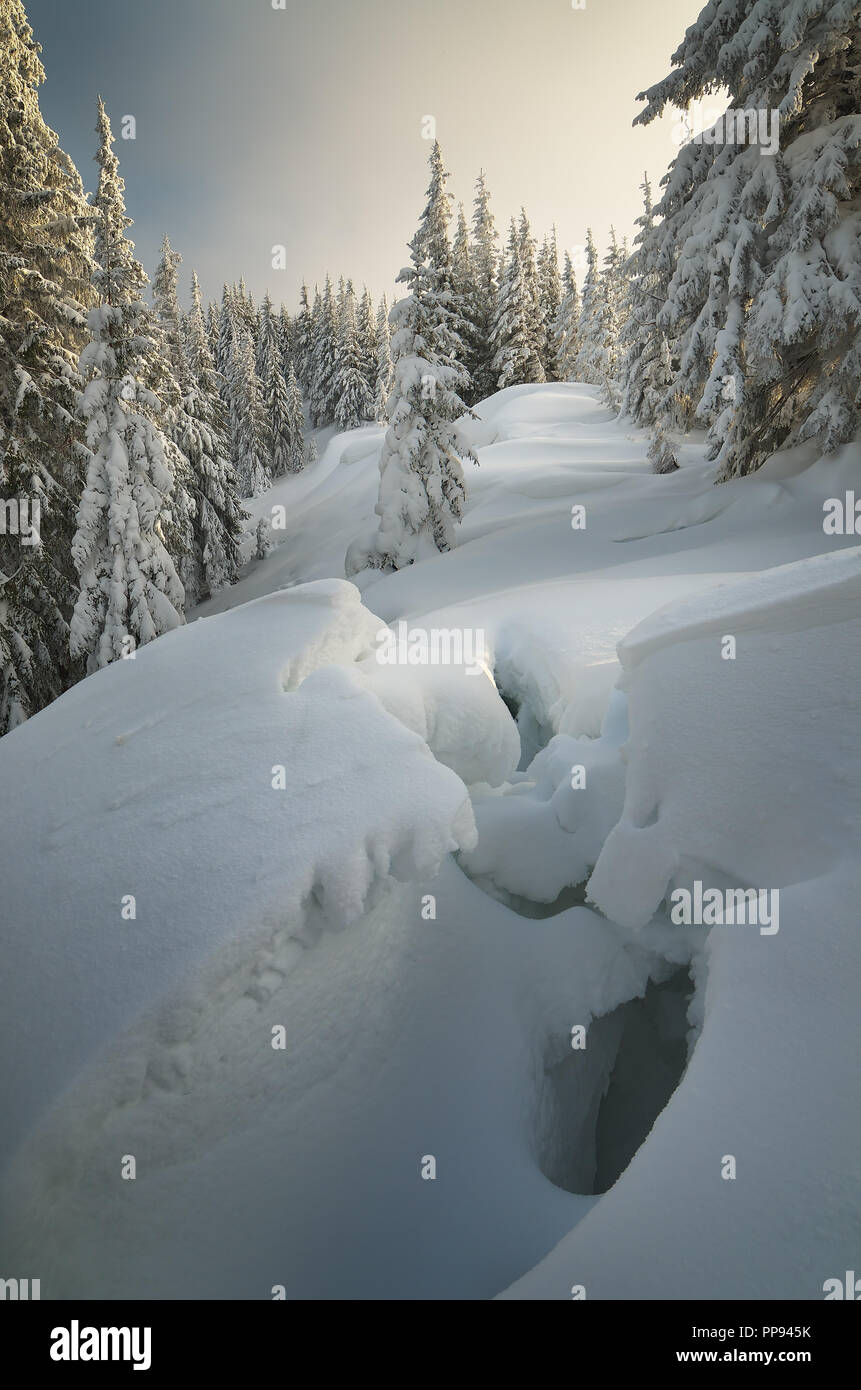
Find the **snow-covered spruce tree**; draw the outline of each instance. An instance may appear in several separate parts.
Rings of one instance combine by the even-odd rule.
[[[249,332],[240,331],[233,344],[233,356],[230,371],[230,402],[231,451],[241,496],[247,499],[256,496],[271,486],[272,478],[267,462],[267,432],[255,367],[254,344]]]
[[[221,393],[224,404],[229,410],[230,404],[230,394],[229,383],[233,353],[233,345],[239,331],[235,310],[233,290],[224,283],[219,314],[219,322],[218,345],[215,360],[217,370],[221,379]]]
[[[0,539],[0,735],[45,706],[82,674],[82,666],[70,660],[68,627],[78,583],[71,552],[77,503],[83,481],[83,429],[75,414],[79,356],[86,340],[86,309],[93,302],[90,215],[77,170],[40,114],[38,92],[45,75],[21,0],[0,0],[0,399],[0,501],[20,508],[17,528],[4,524]]]
[[[308,289],[307,285],[303,282],[300,295],[300,308],[294,323],[293,346],[293,359],[300,390],[306,395],[310,392],[312,367],[312,323]]]
[[[467,393],[468,403],[472,404],[474,394],[473,375],[479,359],[478,328],[476,322],[475,287],[475,272],[473,266],[469,230],[463,205],[459,204],[455,235],[452,246],[452,287],[458,311],[462,321],[460,332],[463,344],[463,362],[470,376],[471,386]]]
[[[245,278],[241,277],[238,286],[233,287],[235,309],[237,320],[242,330],[251,337],[253,351],[256,357],[259,326],[259,312],[255,305],[253,297],[246,285]]]
[[[620,391],[618,379],[621,364],[622,340],[625,320],[627,243],[619,244],[613,226],[610,230],[610,243],[605,260],[600,284],[601,292],[597,300],[593,324],[595,342],[600,345],[600,352],[603,365],[602,393],[605,401],[613,410],[618,410],[620,402]]]
[[[496,277],[498,286],[502,286],[508,264],[508,245],[501,247],[497,262]],[[494,321],[498,305],[498,295],[497,302],[494,308]]]
[[[673,58],[674,72],[643,94],[647,106],[636,120],[647,124],[671,104],[684,111],[689,103],[723,88],[729,93],[728,112],[751,114],[724,119],[681,149],[664,181],[664,195],[655,210],[662,220],[649,249],[655,264],[672,266],[666,303],[657,320],[669,338],[674,378],[658,422],[698,419],[708,426],[708,453],[718,461],[718,481],[755,470],[776,449],[812,438],[828,453],[855,435],[861,423],[861,215],[857,206],[861,182],[861,4],[856,0],[821,3],[788,0],[713,0],[689,29]]]
[[[291,361],[288,371],[287,382],[287,409],[286,413],[288,448],[288,471],[293,472],[301,471],[305,463],[304,435],[305,423],[303,401],[294,366]]]
[[[578,349],[572,379],[589,384],[603,385],[609,374],[607,347],[604,335],[604,326],[606,315],[604,305],[605,287],[598,263],[598,255],[590,227],[587,232],[586,252],[587,268],[583,286],[580,317],[577,329]]]
[[[264,365],[278,336],[278,329],[275,321],[273,306],[271,299],[267,291],[261,304],[258,315],[257,332],[255,342],[255,368],[258,378],[262,383],[264,375]],[[280,355],[280,340],[277,344],[277,350]]]
[[[621,388],[621,410],[637,423],[643,425],[655,424],[650,454],[656,472],[673,471],[677,465],[667,434],[667,422],[657,423],[662,414],[662,405],[671,390],[673,377],[669,347],[666,336],[658,325],[658,312],[666,302],[668,276],[661,273],[660,263],[650,254],[655,234],[655,219],[649,178],[643,175],[644,212],[636,221],[639,228],[627,269],[626,318],[623,331],[624,355],[620,368]]]
[[[161,402],[145,382],[152,376],[157,344],[153,336],[151,312],[141,296],[148,281],[125,233],[129,225],[108,116],[100,98],[98,120],[100,176],[94,201],[95,253],[94,286],[100,302],[88,315],[92,340],[82,354],[80,367],[86,382],[78,407],[85,422],[89,456],[86,482],[78,510],[72,554],[81,581],[70,627],[72,657],[86,657],[90,671],[102,667],[182,623],[183,589],[163,539],[163,522],[173,481],[165,456],[165,438],[158,426]]]
[[[512,218],[508,243],[508,257],[499,290],[497,310],[491,334],[491,344],[494,350],[493,367],[495,375],[495,389],[502,389],[510,385],[543,381],[544,375],[535,346],[533,304],[529,290],[524,278],[520,236]]]
[[[170,507],[163,520],[163,537],[183,585],[186,609],[193,607],[201,599],[203,579],[197,560],[194,532],[196,507],[191,466],[183,450],[185,427],[183,404],[186,387],[187,364],[182,341],[178,295],[178,268],[183,258],[171,248],[169,238],[164,236],[162,254],[153,279],[153,303],[154,319],[152,334],[155,346],[146,384],[157,394],[161,405],[159,424],[165,439],[165,458],[173,479]]]
[[[536,258],[536,244],[525,209],[521,209],[521,215],[519,227],[519,247],[527,310],[527,321],[532,351],[540,367],[540,374],[534,379],[544,381],[543,361],[545,332],[540,297]]]
[[[484,173],[481,171],[476,182],[476,193],[474,202],[472,250],[473,284],[473,341],[475,352],[472,388],[472,397],[475,402],[485,399],[496,391],[498,374],[493,367],[495,355],[491,340],[499,293],[498,258],[498,239]]]
[[[187,321],[187,370],[184,377],[182,449],[190,464],[195,511],[193,532],[195,561],[200,578],[200,601],[208,598],[219,590],[236,582],[240,564],[239,546],[244,516],[239,501],[237,482],[229,457],[224,410],[204,319],[197,275],[192,273],[191,310]]]
[[[555,226],[550,235],[545,237],[538,257],[538,278],[539,300],[542,322],[542,365],[546,379],[550,381],[558,379],[556,368],[557,354],[556,329],[562,296],[562,287],[559,266],[556,232]]]
[[[313,424],[318,428],[334,422],[337,400],[337,354],[338,336],[335,300],[330,279],[327,275],[324,290],[313,324],[312,353],[312,378],[310,398]]]
[[[179,315],[179,325],[183,365],[183,372],[187,374],[189,358],[190,326],[190,313],[180,308]],[[208,340],[208,333],[205,310],[201,309],[204,328]]]
[[[287,384],[284,374],[280,338],[273,315],[266,312],[267,294],[261,317],[257,362],[270,471],[273,477],[279,477],[291,469],[290,407]]]
[[[319,287],[315,285],[310,317],[307,386],[306,394],[309,404],[309,411],[312,427],[318,427],[317,411],[319,403],[319,394],[317,390],[318,366],[318,350],[321,332],[322,310],[322,298]]]
[[[432,268],[440,310],[444,310],[446,334],[453,366],[463,378],[458,390],[463,399],[471,393],[471,384],[468,368],[465,363],[466,349],[464,338],[466,327],[453,285],[452,249],[448,231],[451,218],[451,197],[445,189],[449,176],[444,167],[439,143],[435,140],[430,156],[431,176],[423,222],[427,264]]]
[[[286,378],[289,371],[289,367],[293,359],[293,325],[286,306],[282,304],[279,309],[277,325],[279,345],[281,354],[283,371]]]
[[[671,431],[683,428],[690,420],[690,404],[676,396],[674,386],[678,363],[674,364],[667,335],[661,321],[661,314],[667,302],[672,265],[665,251],[658,248],[663,229],[656,223],[648,175],[643,175],[644,213],[636,220],[639,228],[633,252],[627,264],[626,317],[622,335],[623,353],[620,370],[621,386],[620,409],[639,424],[650,426],[651,434],[648,455],[655,473],[662,474],[677,471],[676,448]]]
[[[262,432],[261,437],[265,459],[273,475],[278,471],[275,466],[274,457],[276,449],[275,424],[271,417],[266,398],[267,378],[273,369],[279,373],[281,364],[280,340],[274,316],[271,298],[267,292],[260,307],[255,353],[255,368],[261,407]],[[274,380],[267,383],[277,394]],[[283,440],[279,459],[283,465]],[[282,406],[285,397],[282,392]]]
[[[355,294],[351,280],[346,286],[342,299],[338,336],[335,392],[336,396],[335,417],[339,430],[344,431],[353,429],[373,418],[374,405],[373,397],[366,378],[362,347],[360,343],[357,323]]]
[[[380,521],[374,554],[358,556],[347,567],[369,564],[382,569],[400,569],[426,553],[449,550],[454,544],[456,524],[462,516],[465,497],[463,460],[476,461],[456,422],[465,408],[459,392],[470,383],[458,356],[463,349],[457,329],[460,319],[452,300],[448,231],[450,209],[441,154],[436,142],[431,153],[431,181],[420,226],[410,245],[411,263],[397,278],[409,291],[392,309],[394,372],[390,422],[381,453],[379,498],[376,509]]]
[[[183,257],[172,249],[169,238],[166,234],[163,239],[161,257],[153,278],[153,307],[165,357],[177,387],[181,387],[186,366],[180,329],[180,313],[178,295],[178,270]]]
[[[452,279],[455,291],[466,295],[471,292],[472,278],[471,250],[469,230],[463,205],[459,203],[456,227],[452,245]]]
[[[555,364],[555,376],[558,381],[573,381],[578,351],[578,332],[581,309],[581,303],[574,270],[569,253],[565,252],[562,280],[562,297],[554,328]]]
[[[219,319],[218,308],[212,300],[208,302],[206,314],[206,324],[208,340],[213,362],[217,370],[219,336]]]
[[[378,310],[376,330],[377,351],[376,360],[376,375],[374,397],[375,413],[374,417],[377,423],[384,424],[388,423],[388,404],[393,382],[393,365],[391,351],[391,335],[389,325],[389,313],[387,299],[384,293]]]
[[[324,287],[321,323],[322,327],[319,383],[322,406],[322,424],[333,423],[335,419],[337,399],[338,320],[339,316],[338,301],[330,284],[328,296]],[[338,299],[343,299],[343,292],[339,289]]]
[[[364,286],[357,312],[357,334],[363,374],[373,401],[377,370],[377,340],[373,301],[368,288]]]

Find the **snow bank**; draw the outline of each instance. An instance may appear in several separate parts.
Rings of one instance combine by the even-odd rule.
[[[700,986],[691,1018],[701,1031],[684,1079],[625,1173],[568,1238],[504,1296],[567,1299],[574,1285],[584,1285],[587,1298],[822,1298],[825,1280],[854,1265],[861,1235],[861,1179],[857,1163],[860,1086],[855,1050],[845,1044],[857,1030],[857,983],[861,966],[857,913],[861,882],[857,853],[861,823],[861,756],[857,736],[861,666],[861,551],[854,549],[790,565],[673,606],[636,629],[620,648],[631,707],[624,816],[607,840],[589,885],[590,896],[611,919],[636,927],[647,921],[671,886],[750,887],[779,891],[779,931],[764,936],[751,924],[713,926],[697,974]],[[722,637],[737,636],[736,660],[721,660]],[[698,930],[679,924],[677,937]]]
[[[425,876],[451,850],[474,841],[472,814],[462,782],[432,757],[423,739],[387,714],[352,667],[371,650],[381,623],[362,607],[357,590],[341,581],[325,581],[270,596],[214,619],[196,622],[86,681],[0,743],[0,784],[17,792],[2,804],[4,953],[14,965],[0,984],[0,1053],[20,1060],[3,1074],[4,1147],[14,1144],[39,1108],[140,1011],[164,995],[180,977],[193,977],[217,949],[275,922],[298,930],[311,901],[336,925],[356,919],[379,880]]]
[[[854,635],[861,602],[861,549],[854,548],[777,568],[750,579],[715,588],[706,598],[684,600],[646,620],[619,647],[627,687],[638,692],[631,708],[631,756],[623,817],[608,839],[588,888],[593,899],[611,918],[634,928],[648,921],[676,877],[703,880],[706,872],[731,876],[744,886],[768,888],[818,876],[849,855],[859,822],[861,787],[854,777],[860,763],[854,750],[859,656]],[[708,811],[692,818],[691,808],[700,802]]]

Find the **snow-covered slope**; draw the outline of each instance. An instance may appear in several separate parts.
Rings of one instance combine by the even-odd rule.
[[[380,431],[332,437],[318,464],[253,503],[255,519],[284,504],[288,523],[274,552],[184,627],[88,680],[0,743],[4,963],[0,1012],[4,1081],[3,1265],[41,1271],[43,1296],[268,1297],[278,1284],[292,1297],[567,1297],[577,1283],[592,1297],[821,1297],[823,1280],[853,1266],[859,1231],[857,1070],[849,1044],[861,962],[854,923],[861,761],[853,746],[861,671],[856,538],[823,535],[823,502],[852,485],[857,447],[824,464],[801,450],[720,489],[693,442],[675,475],[651,475],[641,434],[614,422],[588,387],[514,387],[487,401],[468,428],[479,457],[458,549],[393,575],[341,580],[347,547],[373,524]],[[677,925],[666,915],[666,893],[695,881],[780,891],[780,931]],[[382,624],[403,619],[412,627],[480,630],[483,669],[380,665],[374,654]],[[736,1179],[720,1176],[726,1155],[736,1157]],[[36,844],[38,874],[20,872]]]

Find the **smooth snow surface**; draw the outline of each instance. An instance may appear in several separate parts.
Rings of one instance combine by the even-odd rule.
[[[267,1298],[282,1284],[288,1298],[569,1298],[576,1284],[591,1298],[821,1298],[823,1281],[856,1266],[861,1230],[859,1083],[854,1037],[861,952],[857,923],[861,813],[861,548],[822,532],[823,502],[850,489],[861,459],[855,447],[823,462],[801,449],[718,489],[695,440],[682,450],[677,474],[652,476],[641,433],[614,421],[589,387],[512,387],[484,403],[466,429],[477,455],[457,549],[394,574],[342,579],[346,550],[373,528],[380,429],[330,436],[318,462],[251,503],[247,555],[259,518],[287,508],[271,552],[185,626],[87,680],[0,742],[3,969],[1,986],[3,1267],[39,1274],[43,1297]],[[780,891],[779,931],[672,923],[667,896],[694,883]],[[380,629],[401,619],[412,628],[481,631],[482,667],[380,664]]]

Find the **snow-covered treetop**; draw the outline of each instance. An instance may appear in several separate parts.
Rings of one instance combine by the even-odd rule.
[[[98,152],[95,158],[100,168],[98,187],[94,198],[95,258],[97,268],[94,277],[94,284],[102,300],[110,306],[118,306],[138,299],[147,284],[147,278],[142,266],[133,255],[134,245],[125,235],[126,229],[132,225],[132,220],[126,215],[124,198],[125,184],[118,171],[118,160],[113,150],[114,139],[108,115],[101,97],[98,97],[97,132],[100,138]]]
[[[451,216],[451,196],[446,192],[445,185],[449,175],[444,169],[439,142],[435,141],[430,155],[431,179],[427,194],[427,201],[418,233],[422,240],[422,250],[425,260],[439,272],[447,270],[450,264],[451,252],[448,235],[448,227]]]
[[[743,0],[711,0],[686,32],[684,40],[672,57],[674,72],[638,96],[648,104],[634,122],[646,124],[660,116],[668,104],[683,110],[692,101],[725,88],[733,101],[749,106],[779,109],[782,119],[799,114],[802,104],[802,85],[809,78],[815,81],[818,70],[847,54],[861,22],[860,0]],[[848,111],[834,111],[831,119]]]

